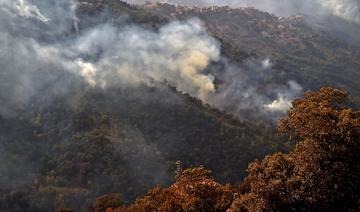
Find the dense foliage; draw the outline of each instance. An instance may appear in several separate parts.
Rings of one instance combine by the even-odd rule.
[[[167,189],[156,188],[151,190],[146,197],[140,199],[126,210],[131,211],[225,211],[231,204],[233,196],[233,192],[229,186],[224,186],[216,182],[210,178],[210,172],[201,167],[200,168],[196,168],[184,170],[177,178],[175,183]]]
[[[1,142],[0,209],[7,211],[45,211],[60,207],[84,210],[94,201],[95,197],[108,193],[120,193],[124,202],[132,201],[137,197],[143,195],[151,188],[157,185],[166,186],[170,184],[174,176],[175,162],[180,159],[185,167],[204,165],[213,170],[215,179],[221,182],[239,183],[245,175],[245,170],[248,162],[256,158],[263,158],[266,154],[287,148],[273,134],[272,125],[242,123],[230,116],[208,106],[204,106],[200,101],[179,93],[165,85],[154,87],[121,88],[104,91],[96,89],[70,96],[65,96],[49,102],[48,99],[34,99],[32,108],[19,112],[17,116],[1,117],[0,127],[1,131]]]
[[[287,118],[283,119],[279,127],[281,131],[288,132],[294,137],[298,137],[302,139],[289,154],[278,153],[267,157],[261,162],[252,163],[249,167],[249,174],[245,181],[248,190],[236,203],[237,207],[245,208],[251,211],[262,210],[315,210],[326,211],[330,210],[343,211],[350,209],[355,209],[359,206],[360,182],[360,172],[359,157],[360,147],[359,143],[360,127],[360,111],[355,112],[344,106],[347,94],[342,91],[324,87],[319,93],[306,93],[304,99],[300,99],[293,102],[293,107]]]
[[[292,139],[301,139],[289,154],[277,153],[267,156],[263,161],[251,163],[248,168],[248,175],[243,183],[236,188],[220,185],[209,177],[210,172],[203,168],[195,168],[182,171],[174,184],[166,189],[156,188],[150,191],[147,196],[139,199],[133,204],[127,207],[123,206],[117,209],[111,208],[106,211],[241,211],[344,211],[360,209],[360,166],[359,162],[360,142],[360,111],[353,111],[346,106],[347,94],[343,91],[331,88],[324,88],[319,92],[307,92],[303,99],[298,99],[293,102],[293,108],[289,113],[288,117],[283,119],[278,127],[281,132],[289,133]]]
[[[244,179],[246,168],[249,162],[278,151],[287,152],[291,145],[282,137],[275,136],[273,124],[263,121],[241,122],[232,116],[202,103],[165,85],[148,86],[143,85],[137,88],[113,88],[108,90],[73,88],[78,92],[49,99],[45,91],[41,92],[22,108],[15,109],[15,114],[0,115],[0,211],[81,211],[91,210],[98,211],[149,211],[160,210],[189,211],[262,210],[325,210],[329,209],[340,210],[359,207],[359,167],[358,163],[359,143],[359,114],[344,106],[346,94],[341,91],[327,88],[318,93],[307,93],[304,99],[296,100],[288,118],[282,120],[281,130],[291,133],[291,144],[298,142],[294,150],[288,154],[279,153],[266,157],[263,161],[250,164],[247,177],[241,185],[233,187],[223,184],[228,183],[236,185]],[[286,81],[293,78],[312,90],[324,85],[344,86],[355,95],[359,95],[359,51],[339,41],[313,31],[297,21],[287,20],[280,21],[277,17],[252,9],[244,11],[224,8],[214,12],[200,13],[196,9],[171,16],[175,7],[169,6],[154,9],[132,6],[117,0],[87,0],[90,4],[81,4],[78,13],[80,30],[110,20],[115,25],[133,23],[154,31],[173,18],[184,19],[197,15],[204,21],[209,33],[219,39],[222,45],[222,52],[229,60],[240,63],[247,58],[272,56],[276,64],[276,74],[269,76],[269,81]],[[185,167],[196,167],[203,165],[213,171],[214,177],[205,168],[194,168],[177,173],[176,182],[172,184],[176,160],[180,160]],[[0,83],[8,83],[6,78],[0,78]],[[285,31],[275,30],[281,25]],[[272,32],[265,37],[264,32]],[[145,195],[131,204],[136,198]]]

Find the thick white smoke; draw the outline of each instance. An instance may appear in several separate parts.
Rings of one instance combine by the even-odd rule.
[[[289,81],[288,84],[288,89],[277,94],[278,98],[278,99],[273,101],[272,103],[264,105],[265,109],[265,110],[273,112],[287,112],[292,106],[292,100],[298,96],[302,93],[303,89],[297,82],[293,81]]]
[[[214,92],[215,87],[211,77],[201,73],[211,61],[217,61],[220,56],[220,48],[218,42],[214,39],[207,35],[199,21],[193,19],[186,22],[173,22],[163,27],[157,32],[148,31],[141,28],[132,26],[124,28],[120,30],[109,25],[103,25],[92,30],[77,39],[74,45],[73,52],[77,52],[79,56],[84,54],[99,55],[99,58],[95,61],[84,61],[81,57],[76,59],[82,74],[91,85],[97,84],[103,87],[115,83],[129,84],[148,83],[152,81],[163,82],[167,81],[171,85],[175,86],[179,90],[200,98],[205,101],[209,92]]]
[[[23,0],[18,0],[20,1],[13,1],[10,3],[3,1],[0,4],[3,8],[1,9],[6,10],[9,15],[18,15],[24,17],[31,18],[35,18],[40,20],[41,21],[46,22],[50,20],[42,14],[41,14],[39,10],[35,5],[31,5],[27,3],[27,2]]]
[[[67,50],[62,42],[65,40],[63,33],[71,30],[74,25],[75,9],[76,5],[71,0],[60,3],[54,0],[44,1],[38,0],[36,5],[30,4],[29,1],[19,0],[0,0],[0,76],[1,88],[0,99],[3,103],[0,107],[0,114],[11,115],[17,108],[25,105],[36,94],[44,90],[52,94],[65,92],[71,80],[65,77],[64,66],[70,61],[61,59]]]
[[[71,85],[72,81],[79,81],[92,87],[97,86],[105,89],[112,86],[133,86],[165,82],[183,92],[198,98],[204,102],[237,115],[241,115],[241,111],[255,108],[262,112],[270,111],[285,112],[289,109],[291,99],[300,94],[301,89],[294,89],[294,82],[288,85],[281,85],[266,81],[271,73],[272,62],[268,59],[261,61],[250,61],[242,65],[230,64],[220,57],[220,44],[213,38],[209,36],[199,20],[193,19],[183,22],[174,21],[162,27],[156,32],[144,29],[137,26],[128,24],[119,28],[107,23],[76,33],[78,20],[75,14],[77,4],[70,0],[61,3],[48,1],[37,1],[36,6],[22,0],[2,0],[0,11],[0,45],[1,87],[0,100],[7,103],[0,106],[0,114],[10,114],[19,106],[27,105],[33,96],[46,94],[55,95],[73,91]],[[213,77],[208,70],[209,63],[220,61],[227,65],[222,75],[223,85],[217,89]]]
[[[75,78],[81,77],[92,86],[100,86],[104,87],[118,84],[127,85],[135,85],[141,83],[149,83],[153,81],[166,82],[183,92],[187,93],[205,100],[209,92],[214,92],[213,77],[202,73],[210,62],[218,60],[220,55],[220,47],[218,42],[207,34],[199,21],[194,19],[186,22],[173,22],[161,28],[157,33],[134,26],[125,26],[120,29],[108,24],[97,26],[76,36],[66,36],[65,31],[69,32],[76,27],[78,21],[75,14],[76,4],[72,1],[54,2],[40,1],[36,1],[36,5],[32,5],[28,1],[18,0],[2,0],[0,10],[0,23],[1,27],[0,36],[1,54],[0,63],[2,80],[1,99],[9,104],[2,104],[0,109],[1,113],[8,113],[17,106],[24,104],[41,90],[50,89],[52,93],[65,92],[68,87],[66,76],[70,74]]]

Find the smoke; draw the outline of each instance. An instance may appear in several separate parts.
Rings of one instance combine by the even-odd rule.
[[[105,88],[115,86],[135,86],[145,84],[151,86],[155,83],[166,83],[177,88],[177,90],[198,98],[204,102],[234,114],[241,117],[241,111],[255,108],[262,113],[270,111],[285,112],[289,109],[291,100],[301,92],[300,86],[294,86],[296,82],[289,82],[287,86],[280,83],[274,83],[271,77],[276,72],[271,69],[273,65],[269,58],[259,61],[248,61],[244,64],[232,64],[221,58],[220,53],[220,44],[208,34],[199,20],[193,19],[184,22],[174,21],[162,27],[156,32],[144,29],[134,25],[127,25],[120,27],[115,27],[110,24],[102,24],[80,32],[67,35],[64,30],[77,32],[78,19],[75,12],[77,4],[71,0],[60,3],[52,2],[55,6],[51,7],[49,1],[39,1],[34,5],[22,0],[3,1],[0,14],[2,29],[0,33],[0,42],[2,49],[0,62],[2,69],[2,90],[0,97],[6,104],[0,105],[0,113],[10,115],[18,108],[27,105],[31,98],[40,94],[51,96],[72,92],[76,92],[76,84]],[[215,62],[226,64],[224,70],[218,77],[224,82],[217,88],[214,73],[207,71],[209,64]]]
[[[117,28],[109,24],[104,24],[74,35],[66,33],[76,29],[78,21],[75,14],[76,4],[71,0],[60,3],[56,1],[36,1],[36,5],[29,4],[29,2],[21,0],[15,1],[1,1],[0,16],[1,30],[0,34],[1,56],[0,60],[2,80],[0,99],[5,103],[0,106],[0,113],[10,115],[15,109],[27,104],[31,98],[42,93],[45,89],[47,94],[54,95],[69,92],[70,84],[76,82],[87,82],[89,86],[99,86],[105,88],[109,86],[135,86],[142,83],[150,84],[154,82],[166,82],[184,93],[188,93],[205,101],[209,92],[214,92],[213,77],[202,73],[209,63],[218,60],[220,55],[220,46],[218,42],[207,34],[198,20],[194,19],[184,22],[172,22],[163,27],[157,32],[150,31],[133,25],[129,25]]]
[[[360,23],[360,1],[356,0],[195,0],[197,1],[189,0],[169,0],[166,2],[175,4],[196,5],[202,5],[207,6],[214,5],[236,7],[254,7],[260,10],[266,11],[274,14],[280,16],[287,16],[294,15],[300,13],[309,15],[314,16],[319,16],[334,15],[349,21]],[[138,0],[128,0],[129,3],[143,3],[146,1]],[[155,0],[151,2],[156,2]]]
[[[286,16],[293,15],[299,13],[306,14],[312,16],[322,16],[333,15],[345,19],[349,21],[360,23],[360,2],[356,0],[301,0],[303,1],[295,0],[282,0],[278,1],[272,0],[257,0],[255,1],[246,0],[242,1],[232,1],[229,3],[233,6],[253,6],[262,10],[266,11],[282,16]]]
[[[42,14],[41,14],[39,10],[36,6],[27,4],[24,0],[21,0],[12,2],[11,3],[10,5],[3,4],[5,3],[3,1],[2,6],[4,6],[3,10],[4,9],[8,10],[8,14],[17,14],[20,16],[30,18],[35,18],[40,20],[44,22],[48,22],[50,20]]]
[[[320,0],[319,2],[322,6],[333,14],[340,17],[344,18],[344,19],[358,23],[360,23],[360,1],[356,0]]]
[[[256,110],[262,115],[283,113],[289,109],[291,100],[300,94],[302,88],[295,82],[274,82],[273,77],[276,71],[272,69],[273,62],[268,58],[260,61],[250,60],[243,64],[232,63],[221,57],[220,43],[207,33],[201,21],[194,19],[181,22],[177,21],[166,24],[157,31],[153,31],[131,24],[116,27],[108,23],[93,26],[86,29],[79,29],[79,19],[76,14],[77,4],[74,0],[38,0],[31,2],[23,0],[0,0],[0,102],[0,118],[16,117],[20,120],[32,117],[34,111],[26,111],[31,108],[39,111],[57,97],[67,96],[76,96],[86,89],[95,87],[105,89],[116,87],[134,87],[146,85],[151,86],[167,84],[173,86],[179,91],[198,98],[208,104],[236,115],[241,119],[246,110]],[[134,178],[140,172],[141,178],[147,178],[152,175],[152,170],[159,170],[160,174],[154,175],[154,181],[167,181],[166,173],[161,171],[167,169],[168,165],[162,165],[163,161],[158,159],[158,151],[155,146],[147,145],[145,150],[145,140],[134,126],[131,136],[132,143],[125,141],[119,145],[123,147],[124,155],[131,154],[135,151],[140,153],[127,158],[127,162],[136,167],[141,167],[137,162],[144,157],[149,168],[145,170],[134,169]],[[0,174],[6,176],[16,175],[16,181],[28,184],[35,178],[35,174],[41,165],[29,163],[25,160],[20,163],[25,167],[20,169],[16,163],[6,161],[8,150],[1,144],[13,141],[12,137],[0,135],[1,153]],[[53,140],[56,128],[71,130],[71,118],[64,115],[63,119],[67,121],[61,128],[57,120],[55,125],[48,124],[43,130],[49,132],[49,137]],[[31,129],[32,122],[19,128],[29,129],[29,136],[25,136],[24,143],[34,145],[27,140],[34,133]],[[10,170],[19,170],[29,174],[25,176]],[[222,70],[213,70],[215,64],[223,66]],[[150,97],[139,94],[139,99],[145,100]],[[171,106],[168,102],[173,100],[166,99],[164,105]],[[23,109],[30,114],[19,113]],[[222,86],[215,81],[222,80]],[[34,99],[42,99],[34,103]],[[21,137],[17,133],[14,138]],[[6,183],[14,178],[6,179]]]
[[[284,91],[277,94],[278,98],[278,99],[273,101],[272,103],[264,105],[265,109],[269,111],[276,112],[286,112],[292,107],[292,103],[291,103],[293,99],[300,95],[303,89],[297,82],[293,81],[289,81],[288,84],[288,88],[284,93]]]
[[[238,64],[232,63],[223,58],[221,62],[225,65],[224,66],[221,71],[215,74],[221,81],[216,92],[210,95],[209,100],[209,104],[235,115],[241,119],[264,118],[266,117],[275,120],[280,116],[284,115],[291,107],[291,101],[295,98],[301,95],[303,88],[295,81],[291,80],[286,83],[281,82],[278,71],[273,68],[273,63],[270,58],[266,58],[262,60],[249,59],[242,64]]]
[[[1,88],[0,99],[3,103],[0,107],[0,114],[8,116],[14,114],[17,109],[25,106],[35,94],[46,93],[53,95],[60,94],[66,92],[74,79],[69,76],[70,72],[64,72],[64,67],[68,61],[62,60],[61,57],[65,51],[64,43],[66,39],[64,33],[70,31],[74,25],[75,10],[72,1],[62,1],[61,4],[56,1],[36,1],[38,5],[33,5],[26,1],[21,0],[11,1],[6,1],[2,0],[0,3],[0,46],[1,44],[0,56],[1,78],[0,76]]]
[[[143,92],[133,92],[137,87],[152,86],[161,89],[169,89],[164,84],[174,86],[179,91],[200,99],[204,102],[242,118],[247,110],[255,110],[261,116],[277,117],[276,113],[285,113],[291,105],[290,100],[301,93],[301,87],[294,82],[285,82],[273,81],[276,71],[272,67],[274,63],[268,58],[261,60],[250,60],[242,64],[236,64],[228,61],[220,55],[221,50],[220,43],[207,33],[201,21],[192,19],[183,22],[175,21],[167,24],[156,31],[147,30],[133,24],[126,24],[116,27],[108,23],[79,29],[79,19],[76,14],[77,2],[70,0],[37,0],[32,2],[23,0],[0,0],[0,102],[1,131],[7,132],[0,136],[0,177],[4,188],[8,189],[25,187],[31,184],[41,170],[53,167],[44,167],[44,163],[56,167],[52,160],[54,155],[62,154],[61,148],[67,146],[67,142],[80,145],[78,152],[86,152],[82,148],[88,147],[71,139],[77,130],[72,116],[82,109],[74,107],[74,112],[63,106],[69,101],[77,101],[85,89],[100,88],[110,92],[112,87],[130,88],[128,92],[119,95],[129,95],[130,102],[135,102],[130,108],[137,104],[143,104],[138,110],[148,107],[147,100],[162,102],[165,108],[172,107],[179,96],[169,90],[153,96]],[[167,133],[163,131],[156,133],[164,145],[157,146],[148,142],[145,131],[142,136],[141,129],[130,123],[112,130],[119,132],[121,128],[127,136],[116,136],[109,138],[114,145],[116,153],[124,157],[124,163],[129,164],[130,176],[135,181],[146,181],[150,184],[169,181],[167,173],[170,166],[161,156],[161,148],[170,148],[174,140],[183,146],[183,141],[175,132]],[[99,171],[91,188],[96,190],[96,186],[111,186],[108,180],[113,176],[107,176]],[[42,126],[34,126],[32,117],[40,111],[48,111],[42,122]],[[120,109],[124,117],[132,111],[125,102],[116,102],[111,105]],[[81,104],[71,102],[71,106],[76,107]],[[107,101],[99,107],[105,108]],[[216,66],[224,66],[216,71]],[[28,153],[32,148],[37,151]],[[130,101],[133,97],[137,101]],[[11,143],[23,145],[15,146]]]
[[[141,83],[149,84],[153,81],[158,82],[166,82],[184,93],[188,93],[205,101],[209,92],[214,92],[215,87],[212,81],[212,77],[204,74],[202,72],[210,62],[218,60],[220,55],[220,47],[217,41],[206,34],[198,20],[193,19],[186,22],[173,22],[163,27],[157,32],[151,32],[135,26],[128,26],[120,30],[110,25],[103,25],[94,29],[79,37],[76,41],[73,50],[80,55],[88,54],[100,56],[93,61],[85,61],[81,58],[77,58],[77,63],[81,71],[82,76],[92,85],[96,84],[102,87],[110,86],[116,84],[135,85]]]

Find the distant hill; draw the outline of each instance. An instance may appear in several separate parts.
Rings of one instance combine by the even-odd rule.
[[[267,154],[279,151],[288,151],[292,144],[286,143],[284,138],[276,135],[273,122],[256,119],[252,121],[240,121],[233,116],[203,103],[199,100],[182,93],[163,82],[155,86],[145,85],[134,88],[115,87],[107,90],[97,89],[79,89],[70,95],[58,96],[55,100],[47,101],[46,96],[39,93],[26,108],[17,110],[15,115],[7,117],[0,116],[0,186],[0,211],[49,211],[64,207],[68,207],[81,211],[86,211],[86,207],[92,204],[95,197],[112,192],[121,193],[127,203],[132,201],[156,185],[167,186],[173,181],[176,169],[175,162],[180,160],[185,168],[202,165],[214,171],[214,178],[221,183],[238,183],[245,177],[248,163],[256,159],[261,159]],[[251,8],[233,9],[222,7],[205,9],[180,7],[164,4],[141,6],[133,6],[117,0],[88,0],[81,3],[78,12],[80,30],[84,30],[96,24],[111,21],[113,25],[134,24],[153,30],[174,19],[184,20],[193,17],[198,17],[203,20],[209,33],[221,42],[223,55],[233,62],[240,63],[250,58],[261,58],[270,57],[277,72],[274,76],[269,76],[269,81],[284,82],[294,78],[306,89],[315,89],[327,85],[345,88],[355,96],[360,96],[360,89],[358,81],[360,77],[360,50],[355,48],[324,33],[315,31],[305,24],[302,17],[292,17],[285,20]]]
[[[221,41],[223,49],[223,53],[234,61],[238,61],[250,56],[261,57],[270,57],[276,65],[273,67],[279,71],[278,78],[273,80],[285,81],[287,79],[295,79],[307,89],[312,89],[316,90],[323,86],[331,86],[343,88],[349,91],[353,96],[360,96],[360,88],[357,81],[360,77],[360,48],[339,39],[331,33],[324,30],[315,29],[308,24],[308,17],[299,15],[286,18],[280,18],[265,12],[260,11],[253,8],[244,8],[234,9],[227,7],[198,7],[190,8],[183,6],[177,6],[166,4],[154,4],[141,6],[146,11],[170,19],[179,19],[181,20],[193,17],[198,17],[204,22],[209,33]]]

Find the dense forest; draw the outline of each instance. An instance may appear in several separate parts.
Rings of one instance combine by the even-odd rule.
[[[113,194],[99,197],[94,204],[92,211],[230,211],[356,211],[360,209],[360,168],[359,159],[360,111],[354,111],[346,106],[347,100],[347,94],[343,91],[331,88],[323,88],[318,92],[306,92],[304,98],[294,100],[293,107],[286,118],[281,120],[278,127],[279,132],[288,134],[291,138],[299,141],[289,153],[277,153],[266,156],[263,160],[250,163],[248,167],[248,174],[243,183],[236,185],[224,185],[217,182],[211,177],[211,172],[203,167],[193,168],[183,170],[179,161],[175,177],[175,183],[165,189],[157,187],[150,190],[146,196],[138,199],[134,203],[127,206],[123,206],[121,195]]]
[[[1,205],[5,208],[12,208],[19,203],[19,210],[45,211],[49,208],[57,208],[63,204],[72,206],[76,209],[85,208],[96,195],[111,192],[122,192],[125,202],[133,200],[155,185],[168,185],[172,181],[175,168],[175,161],[180,160],[185,167],[204,165],[217,173],[215,178],[222,182],[238,182],[244,177],[247,163],[254,158],[261,158],[268,153],[289,148],[290,144],[286,145],[278,141],[285,141],[284,137],[273,135],[272,125],[257,125],[241,123],[231,115],[227,115],[213,108],[204,106],[199,100],[178,93],[164,84],[163,87],[155,88],[118,89],[110,91],[93,90],[75,97],[66,96],[56,100],[51,105],[45,106],[47,100],[41,100],[35,105],[42,105],[44,109],[33,108],[29,117],[28,111],[18,112],[19,116],[7,118],[2,117],[0,125],[2,130],[2,147],[7,150],[1,155],[4,166],[1,177],[2,191]],[[72,100],[76,103],[82,105],[73,105]],[[147,100],[142,97],[148,96]],[[166,101],[161,100],[166,97]]]
[[[360,211],[359,141],[360,127],[360,84],[360,49],[338,36],[314,27],[302,16],[280,17],[252,8],[204,7],[190,7],[161,3],[133,5],[117,0],[37,0],[31,1],[5,0],[0,3],[0,212],[94,211],[99,212],[126,211]]]
[[[278,152],[249,164],[245,178],[242,182],[227,184],[226,171],[235,179],[242,179],[242,163],[251,159],[244,159],[240,149],[235,149],[230,141],[235,138],[227,138],[227,143],[220,143],[224,155],[216,156],[220,152],[201,148],[198,153],[191,151],[180,160],[174,158],[182,158],[179,154],[165,160],[174,161],[167,175],[159,172],[160,156],[153,152],[143,159],[136,156],[137,148],[143,148],[143,151],[153,151],[150,146],[140,142],[138,147],[130,147],[128,142],[138,142],[133,138],[123,138],[125,141],[117,141],[110,136],[122,136],[112,134],[107,130],[114,130],[115,125],[121,125],[106,117],[110,115],[87,111],[79,113],[74,122],[78,133],[64,141],[58,143],[53,147],[44,145],[48,135],[39,126],[46,113],[38,114],[31,124],[17,122],[18,128],[27,127],[29,135],[36,143],[23,142],[21,148],[33,151],[25,155],[9,155],[9,159],[14,161],[26,160],[29,165],[22,167],[17,166],[9,175],[8,181],[18,180],[18,186],[27,178],[31,178],[31,166],[42,160],[47,166],[42,167],[43,176],[36,178],[29,190],[22,190],[2,185],[2,192],[10,191],[1,198],[1,206],[3,211],[46,211],[50,207],[62,211],[72,211],[80,206],[91,211],[261,211],[355,211],[359,209],[360,179],[359,151],[360,111],[354,111],[349,107],[351,103],[346,92],[331,88],[323,88],[318,92],[306,92],[303,98],[294,100],[293,107],[285,118],[281,119],[277,130],[289,137],[289,143],[297,143],[288,153]],[[146,196],[140,197],[154,171],[157,171],[156,175],[167,182],[175,181],[166,188],[156,187],[148,191]],[[219,159],[232,151],[241,158],[233,160],[238,166],[224,167]],[[122,158],[124,154],[118,155],[113,148],[124,148],[131,160],[136,160],[132,164]],[[95,194],[103,194],[93,202],[81,202]],[[128,202],[129,195],[139,195],[134,203]],[[198,159],[202,157],[212,161],[204,167],[200,163],[207,161]],[[229,119],[227,124],[235,125],[236,121]],[[137,168],[146,170],[132,172],[128,171]],[[116,146],[115,142],[124,142],[123,146]],[[21,144],[19,140],[14,139],[17,145]],[[55,116],[53,122],[59,123]],[[245,143],[244,148],[252,145]],[[13,147],[17,152],[22,150]],[[19,138],[19,134],[15,132],[15,136]],[[215,170],[213,174],[208,168]],[[135,173],[143,173],[136,177]],[[216,158],[217,163],[210,159]],[[51,123],[45,124],[51,128]],[[18,170],[24,175],[18,175]],[[194,161],[201,161],[197,165]],[[97,179],[100,175],[104,179]],[[54,137],[58,132],[53,132]],[[36,145],[31,147],[25,145]],[[125,167],[131,165],[136,167]],[[71,187],[77,185],[82,187]]]

